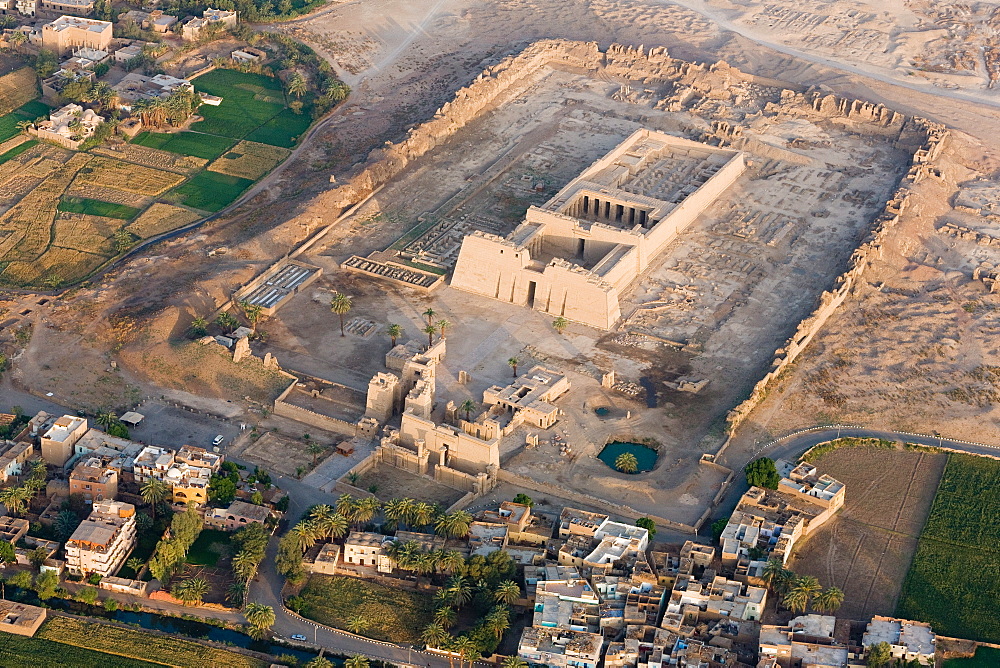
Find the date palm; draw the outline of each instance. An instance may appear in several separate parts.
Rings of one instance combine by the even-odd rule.
[[[503,634],[510,628],[509,609],[505,606],[499,606],[492,611],[485,619],[486,627],[492,630],[498,640],[502,638]]]
[[[0,490],[0,502],[7,508],[11,515],[18,516],[26,512],[28,503],[32,496],[30,490],[25,487],[9,487],[4,489]]]
[[[308,86],[302,74],[298,72],[294,72],[289,79],[288,84],[288,91],[298,99],[308,91]]]
[[[569,320],[562,316],[559,316],[553,320],[552,326],[558,334],[562,335],[565,330],[569,325]]]
[[[167,499],[172,490],[169,485],[163,481],[156,478],[151,478],[145,482],[140,490],[140,494],[144,501],[150,505],[152,516],[155,520],[156,514],[156,508],[157,504]]]
[[[344,316],[352,309],[352,298],[344,293],[335,292],[331,300],[331,311],[339,316],[341,333],[341,336],[345,336],[344,327]]]
[[[429,324],[423,328],[422,332],[428,335],[428,349],[433,345],[433,338],[434,334],[438,332],[437,326],[433,324]]]
[[[471,667],[475,661],[479,658],[480,654],[477,643],[467,636],[462,636],[456,640],[451,649],[458,653],[460,659],[458,668],[462,668],[463,661],[467,661]]]
[[[501,664],[502,668],[528,668],[528,663],[523,659],[517,656],[512,655],[504,658],[503,662]]]
[[[768,587],[774,590],[782,574],[785,570],[783,563],[779,560],[775,559],[770,559],[764,567],[762,574],[762,578]]]
[[[348,630],[355,634],[361,634],[368,627],[369,623],[367,619],[362,615],[355,615],[348,619],[346,625]]]
[[[401,524],[405,524],[411,513],[411,509],[413,502],[411,499],[392,499],[385,504],[384,509],[384,515],[386,522],[387,528],[396,529]]]
[[[473,519],[471,515],[464,511],[460,510],[453,513],[441,515],[435,524],[435,532],[439,535],[449,538],[460,538],[468,535],[470,525]]]
[[[244,610],[244,616],[250,626],[249,632],[252,637],[259,639],[264,637],[275,621],[275,614],[272,607],[258,603],[249,603]]]
[[[466,421],[470,421],[471,412],[476,409],[477,405],[472,399],[467,399],[459,406],[459,410],[465,412],[466,417]]]
[[[369,668],[369,661],[366,657],[359,655],[355,655],[345,660],[344,664],[345,668]]]
[[[813,606],[820,612],[824,614],[831,614],[837,611],[844,602],[844,592],[836,587],[831,587],[817,593],[813,597]]]
[[[239,325],[239,323],[233,315],[227,312],[223,312],[216,319],[216,324],[227,334],[232,333]]]
[[[351,88],[339,81],[334,81],[329,83],[328,83],[324,91],[324,97],[333,102],[340,102],[347,98]]]
[[[301,521],[289,531],[289,535],[293,536],[294,543],[300,550],[303,554],[316,543],[316,530],[309,521]]]
[[[243,310],[244,315],[251,327],[252,332],[255,334],[257,325],[263,317],[263,307],[259,304],[254,304],[246,300],[239,302],[239,307]]]
[[[512,368],[513,373],[513,377],[517,378],[517,368],[521,361],[516,357],[512,357],[507,360],[507,364]]]
[[[465,559],[460,552],[453,550],[446,550],[440,557],[438,563],[439,569],[443,572],[448,573],[452,573],[465,564]]]
[[[326,448],[321,444],[317,442],[313,441],[308,444],[307,448],[307,452],[311,455],[313,460],[312,463],[313,467],[315,468],[317,464],[317,459],[319,455],[325,452]]]
[[[499,602],[507,605],[511,605],[520,598],[520,589],[517,583],[511,580],[507,580],[500,583],[494,592],[494,598]]]
[[[181,581],[176,585],[171,593],[172,595],[185,603],[200,603],[205,595],[210,591],[210,585],[204,578],[196,577]]]
[[[808,606],[809,598],[807,594],[803,591],[793,587],[783,598],[782,603],[785,607],[794,612],[804,612]]]
[[[451,597],[451,601],[458,607],[462,607],[470,601],[472,597],[472,588],[467,578],[459,575],[455,575],[450,578],[446,584],[445,588],[449,593]]]
[[[441,338],[445,338],[446,334],[446,329],[451,326],[452,323],[446,319],[439,319],[435,324],[440,332]]]
[[[454,624],[457,619],[457,612],[450,606],[446,605],[436,609],[434,616],[434,621],[439,624],[444,628],[447,629],[454,625]]]
[[[103,411],[95,414],[95,422],[106,430],[118,422],[118,417],[113,412],[107,411]]]
[[[251,554],[245,551],[241,551],[233,557],[231,567],[234,574],[243,582],[249,582],[256,576],[259,563],[257,559]]]
[[[422,313],[427,319],[428,325],[432,324],[434,315],[436,315],[436,310],[435,312],[433,308],[429,307]]]
[[[403,334],[403,329],[399,324],[391,323],[385,327],[385,334],[389,336],[391,341],[391,345],[395,347],[397,343],[397,339]]]
[[[434,515],[434,507],[428,503],[422,502],[414,502],[411,508],[410,518],[411,520],[410,525],[414,527],[426,527],[432,523]]]
[[[429,647],[439,648],[450,636],[444,626],[437,622],[432,622],[425,627],[421,635],[421,640]]]
[[[620,454],[615,460],[615,468],[622,473],[630,474],[635,473],[638,469],[638,461],[634,454],[625,452]]]

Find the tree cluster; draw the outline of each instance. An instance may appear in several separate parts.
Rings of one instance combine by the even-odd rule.
[[[764,568],[763,577],[769,588],[780,597],[783,605],[794,612],[801,613],[810,608],[822,614],[830,614],[839,609],[844,600],[844,592],[835,586],[823,589],[818,579],[813,576],[799,576],[785,567],[779,560],[770,560]]]
[[[268,539],[268,532],[262,524],[254,523],[243,528],[233,535],[232,540],[235,551],[231,564],[232,571],[234,576],[234,583],[230,586],[228,597],[230,601],[245,606],[250,584],[258,572],[259,566],[265,555]]]
[[[750,486],[755,486],[767,489],[777,490],[781,478],[777,471],[774,461],[766,456],[753,461],[747,466],[745,471],[747,481]]]
[[[170,528],[169,538],[160,540],[149,563],[150,574],[162,583],[167,583],[185,561],[189,550],[201,532],[203,524],[201,516],[194,507],[190,507],[182,513],[176,513],[172,518]]]
[[[236,496],[237,490],[237,486],[240,480],[237,466],[231,462],[224,462],[217,474],[213,474],[210,478],[208,491],[209,499],[223,505],[227,505],[233,502]]]
[[[46,486],[47,468],[43,460],[37,459],[27,465],[29,472],[28,476],[20,485],[8,487],[0,490],[0,502],[7,508],[11,515],[17,516],[25,513],[31,501],[39,491]]]

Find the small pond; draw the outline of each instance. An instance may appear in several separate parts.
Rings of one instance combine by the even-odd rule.
[[[637,473],[649,471],[655,466],[657,458],[657,454],[656,450],[638,443],[613,441],[605,446],[598,456],[600,460],[613,469],[615,468],[615,462],[618,456],[623,453],[628,452],[634,455],[638,463],[638,468]]]
[[[610,414],[611,410],[608,406],[601,406],[594,409],[595,414],[600,417],[605,417]]]

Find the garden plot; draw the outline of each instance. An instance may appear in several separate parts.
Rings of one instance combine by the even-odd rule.
[[[125,228],[127,231],[143,239],[149,238],[181,227],[201,218],[200,214],[172,205],[156,202]]]
[[[230,204],[254,182],[250,180],[210,171],[203,171],[173,191],[179,198],[179,203],[192,208],[210,212],[217,212]]]
[[[240,141],[233,149],[216,160],[209,166],[207,170],[232,176],[256,181],[268,173],[290,154],[288,150],[274,146],[247,141]]]
[[[53,246],[63,248],[110,257],[115,253],[113,237],[115,232],[121,227],[122,221],[114,218],[74,213],[60,213],[55,223]]]
[[[93,149],[92,153],[159,170],[171,171],[183,174],[193,173],[204,167],[208,163],[205,158],[183,155],[134,143],[127,143],[111,146],[100,146]]]
[[[133,143],[142,146],[206,160],[213,160],[229,150],[236,142],[231,138],[193,132],[166,133],[144,132],[136,137]]]
[[[5,141],[15,136],[22,131],[16,125],[22,121],[33,121],[39,117],[48,115],[52,108],[40,102],[33,100],[0,117],[0,141]],[[0,95],[0,100],[5,99]]]
[[[0,115],[5,115],[26,104],[36,97],[36,75],[32,67],[23,67],[0,77]]]
[[[74,184],[104,187],[144,196],[157,196],[183,182],[183,177],[175,173],[128,163],[109,158],[97,156],[90,159],[86,166],[81,168]]]

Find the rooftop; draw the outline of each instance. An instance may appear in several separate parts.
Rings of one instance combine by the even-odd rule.
[[[905,647],[908,652],[929,655],[935,653],[936,645],[936,637],[929,624],[881,616],[876,615],[868,625],[861,643],[866,647],[881,642],[886,642],[892,645]]]
[[[86,425],[86,418],[65,415],[56,419],[52,426],[47,430],[43,436],[45,439],[58,442],[64,442],[79,428]]]
[[[62,31],[72,28],[98,33],[112,30],[112,23],[98,20],[64,15],[42,27],[45,30]],[[84,5],[88,5],[91,3],[86,0],[59,0],[65,3]]]

